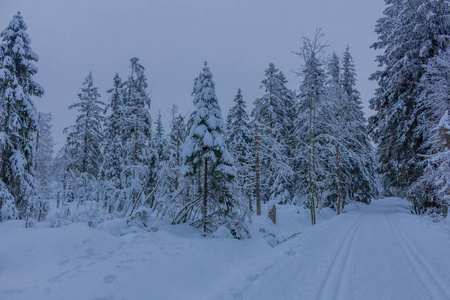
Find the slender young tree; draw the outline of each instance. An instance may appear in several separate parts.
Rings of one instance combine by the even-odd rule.
[[[38,56],[30,47],[30,37],[26,31],[27,27],[19,11],[13,18],[5,29],[1,32],[0,55],[0,166],[0,210],[3,218],[23,218],[33,211],[32,203],[35,199],[34,170],[37,124],[37,112],[32,99],[33,96],[41,97],[45,91],[32,77],[37,74],[37,68],[34,63],[38,61]],[[9,208],[3,210],[3,205]]]

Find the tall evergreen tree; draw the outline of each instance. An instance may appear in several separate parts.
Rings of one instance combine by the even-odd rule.
[[[230,110],[227,117],[228,145],[229,150],[234,159],[237,172],[236,176],[239,192],[240,190],[242,196],[246,196],[250,198],[249,201],[251,201],[251,192],[253,188],[251,184],[251,172],[253,161],[252,149],[253,149],[252,139],[253,133],[249,121],[249,117],[246,108],[246,104],[244,100],[240,89],[238,89],[237,94],[234,99],[235,104]],[[251,209],[251,202],[249,204]]]
[[[348,98],[344,92],[340,84],[340,59],[334,51],[328,62],[328,82],[324,101],[328,102],[327,108],[324,112],[328,116],[328,120],[319,120],[323,122],[321,140],[324,140],[322,149],[326,151],[324,157],[329,157],[328,161],[324,161],[328,185],[323,189],[326,190],[324,202],[328,201],[336,208],[337,214],[340,214],[340,210],[346,199],[344,191],[348,190],[348,173],[350,156],[353,154],[348,149],[350,136],[348,126],[345,122],[348,106]]]
[[[153,188],[156,183],[156,166],[155,168],[156,156],[151,147],[152,139],[152,119],[150,115],[150,109],[151,99],[147,91],[148,85],[144,67],[139,62],[139,58],[131,58],[131,74],[128,79],[124,84],[124,120],[122,127],[124,134],[124,180],[124,187],[126,188],[128,201],[125,213],[129,210],[131,214],[130,205],[136,208],[141,201],[144,190],[147,194]]]
[[[167,161],[168,157],[167,148],[167,141],[164,129],[162,122],[162,116],[161,111],[159,111],[157,116],[157,120],[155,122],[156,127],[152,145],[152,147],[156,152],[158,161]]]
[[[414,0],[408,1],[386,0],[387,7],[384,12],[384,16],[378,20],[375,31],[378,35],[378,41],[371,46],[375,49],[383,49],[384,53],[376,58],[379,64],[383,69],[374,73],[371,78],[377,81],[379,86],[374,97],[370,102],[372,109],[376,110],[377,114],[369,119],[372,133],[375,141],[378,145],[377,150],[380,162],[379,170],[384,176],[384,183],[387,189],[402,193],[422,174],[422,169],[418,164],[424,139],[423,135],[418,129],[419,122],[416,107],[416,100],[422,92],[420,81],[425,72],[425,66],[430,59],[447,48],[449,42],[450,24],[450,8],[448,0]]]
[[[174,105],[172,109],[172,113],[171,130],[169,134],[169,156],[170,154],[169,162],[174,178],[174,184],[172,192],[178,190],[180,182],[180,171],[182,164],[182,147],[185,142],[188,132],[187,132],[183,116],[181,115],[176,116],[177,111],[177,107]]]
[[[294,173],[291,167],[290,147],[291,143],[290,139],[293,126],[291,117],[291,113],[293,106],[293,93],[285,86],[286,80],[283,74],[277,69],[273,63],[269,63],[269,67],[265,72],[266,78],[261,82],[265,92],[264,96],[255,100],[252,113],[253,121],[253,125],[258,128],[259,142],[259,149],[261,164],[261,184],[262,198],[265,202],[273,199],[278,202],[283,203],[289,202],[292,198],[293,178]]]
[[[225,218],[231,214],[234,205],[231,191],[231,184],[235,176],[234,162],[226,147],[224,137],[226,133],[226,128],[215,92],[215,85],[212,74],[206,62],[202,72],[195,80],[193,92],[195,109],[188,137],[183,150],[184,161],[183,174],[186,176],[193,176],[200,181],[196,183],[200,186],[200,199],[203,199],[201,206],[201,213],[202,217],[199,223],[203,231],[203,235],[212,231],[223,222]]]
[[[354,200],[368,203],[378,195],[378,192],[375,180],[375,151],[369,136],[369,130],[367,125],[367,121],[362,110],[362,103],[359,92],[356,88],[356,72],[353,59],[350,52],[349,47],[347,47],[343,55],[342,64],[342,71],[341,82],[342,88],[347,98],[347,104],[345,110],[346,115],[345,122],[348,128],[349,150],[353,154],[350,161],[351,166],[350,177],[350,183],[348,197]]]
[[[38,113],[38,130],[36,142],[36,162],[35,166],[36,170],[36,189],[39,196],[47,200],[53,197],[53,187],[54,177],[53,172],[54,168],[53,155],[54,151],[53,150],[54,143],[51,131],[52,125],[51,123],[52,119],[51,113]]]
[[[437,126],[430,133],[430,137],[429,142],[433,142],[436,147],[432,147],[429,153],[422,164],[424,165],[424,173],[412,186],[409,192],[409,196],[413,199],[413,206],[415,213],[423,213],[430,209],[429,213],[437,212],[447,216],[450,202],[450,119],[447,110],[441,118]]]
[[[427,154],[423,156],[424,160],[420,164],[424,169],[424,173],[411,187],[408,194],[413,203],[415,213],[422,213],[426,211],[426,206],[436,207],[439,210],[445,210],[445,206],[449,204],[450,182],[449,173],[449,151],[450,139],[448,135],[449,125],[448,112],[450,109],[450,89],[448,85],[450,78],[450,49],[443,53],[430,59],[426,67],[426,72],[422,78],[421,85],[423,90],[420,96],[417,100],[417,110],[419,121],[419,129],[424,137],[424,142],[421,150]]]
[[[26,31],[27,27],[21,14],[17,13],[6,28],[1,33],[2,41],[0,45],[0,174],[0,198],[0,208],[2,212],[2,218],[21,218],[25,216],[28,209],[29,213],[33,209],[30,205],[34,200],[34,165],[36,144],[35,140],[37,128],[37,112],[31,96],[41,97],[45,91],[32,77],[37,74],[37,68],[34,63],[38,61],[38,56],[30,47],[30,37]],[[13,212],[12,206],[17,208],[15,215],[4,215],[3,205],[9,206],[8,212]]]
[[[89,73],[81,87],[81,91],[78,95],[80,102],[71,105],[68,109],[76,109],[78,113],[75,124],[71,128],[72,143],[76,143],[79,147],[74,148],[74,158],[76,162],[76,167],[79,174],[86,174],[90,177],[97,178],[100,166],[101,160],[102,126],[104,108],[105,104],[99,100],[100,96],[98,92],[98,88],[94,86],[92,73]]]
[[[325,92],[326,74],[324,68],[324,61],[322,56],[325,45],[321,43],[322,32],[318,29],[313,40],[307,38],[303,38],[303,44],[298,52],[293,52],[303,59],[303,66],[297,74],[303,78],[299,90],[299,100],[296,106],[296,112],[297,116],[295,126],[295,135],[297,148],[295,154],[295,163],[299,193],[307,196],[308,200],[308,205],[311,210],[311,219],[313,226],[316,222],[316,206],[321,200],[321,194],[326,184],[325,167],[321,164],[329,159],[321,148],[322,144],[318,142],[318,138],[323,132],[321,126],[326,117],[321,117],[321,112],[327,112],[323,105]]]
[[[102,131],[103,114],[105,104],[99,100],[100,96],[98,92],[98,88],[94,86],[92,73],[89,73],[81,87],[81,91],[78,95],[80,101],[68,107],[71,109],[76,109],[78,113],[75,124],[65,130],[68,134],[67,147],[71,157],[71,164],[69,167],[72,175],[79,179],[79,183],[76,189],[78,201],[84,201],[93,196],[94,192],[90,189],[95,188],[98,177],[102,161],[101,148],[103,136]]]
[[[123,147],[123,140],[124,132],[122,127],[124,120],[124,95],[123,84],[118,74],[116,74],[114,78],[114,86],[106,92],[110,94],[110,99],[106,109],[110,110],[109,115],[106,116],[105,123],[103,149],[103,162],[102,166],[101,177],[105,190],[105,197],[111,212],[116,209],[117,201],[122,197],[123,183],[122,175],[124,162]]]

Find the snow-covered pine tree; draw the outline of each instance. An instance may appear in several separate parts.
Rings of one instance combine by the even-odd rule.
[[[52,119],[52,113],[40,113],[38,115],[38,131],[36,141],[36,162],[35,166],[36,172],[36,191],[38,196],[44,200],[48,200],[53,198],[53,185],[55,178],[53,173],[54,169],[53,155],[54,151],[53,148],[54,144],[51,131],[52,125],[51,123]]]
[[[429,155],[425,156],[424,166],[424,173],[411,187],[409,194],[413,201],[413,208],[415,213],[438,213],[447,216],[450,202],[450,119],[447,110],[440,120],[438,125],[430,133],[433,139],[430,138],[429,142],[434,141],[435,146]]]
[[[34,159],[36,143],[35,139],[37,128],[37,112],[31,96],[41,97],[45,91],[32,77],[37,74],[37,68],[34,63],[38,61],[38,56],[30,47],[30,37],[26,31],[27,27],[19,11],[13,18],[5,29],[1,32],[0,55],[0,159],[1,166],[0,171],[0,210],[2,219],[15,218],[22,218],[30,215],[26,212],[32,212],[35,198],[34,183]]]
[[[101,176],[105,197],[109,212],[116,210],[120,199],[124,197],[123,192],[123,187],[122,176],[124,160],[123,149],[123,140],[124,132],[122,127],[121,127],[124,121],[124,94],[122,81],[118,74],[116,74],[113,80],[114,83],[112,88],[106,91],[111,95],[107,106],[106,111],[110,110],[109,114],[105,117],[103,147],[103,162],[101,170]]]
[[[349,128],[346,122],[346,117],[348,104],[348,97],[344,92],[340,84],[340,59],[334,51],[328,62],[328,81],[324,101],[328,102],[321,112],[318,122],[322,123],[322,132],[317,138],[317,143],[322,151],[322,157],[330,157],[321,164],[325,166],[327,181],[328,184],[324,187],[326,192],[322,194],[322,201],[324,205],[333,205],[336,209],[338,215],[340,211],[346,199],[346,191],[349,190],[348,184],[350,175],[346,172],[350,169],[349,164],[349,160],[351,155],[348,140],[350,139]],[[328,120],[321,120],[325,114]],[[323,204],[319,203],[319,209]]]
[[[226,222],[232,212],[235,205],[231,192],[235,174],[234,161],[227,149],[224,138],[226,128],[215,91],[215,85],[210,69],[205,61],[202,73],[195,80],[193,92],[195,109],[195,113],[192,117],[192,124],[189,131],[189,135],[183,147],[184,166],[182,172],[185,176],[194,178],[199,188],[193,201],[186,206],[196,210],[201,209],[201,219],[194,224],[202,228],[202,235],[207,234]]]
[[[155,167],[156,183],[154,194],[154,200],[150,205],[159,211],[158,212],[164,211],[163,214],[168,210],[172,211],[171,206],[171,192],[175,183],[175,175],[171,166],[173,165],[171,159],[169,148],[168,138],[165,133],[164,127],[162,123],[162,116],[161,111],[159,111],[155,123],[155,132],[152,141],[152,148],[155,153],[156,157]]]
[[[183,164],[182,149],[186,139],[187,134],[183,116],[180,114],[177,115],[178,109],[174,104],[170,111],[172,118],[169,135],[166,137],[167,141],[167,160],[163,167],[158,174],[159,178],[166,177],[160,184],[159,190],[160,194],[159,198],[163,200],[157,203],[163,210],[162,215],[171,218],[175,218],[177,213],[186,203],[188,198],[183,178],[180,172]]]
[[[124,120],[122,127],[124,134],[123,154],[125,158],[124,160],[123,181],[126,192],[126,203],[122,203],[124,214],[132,214],[140,205],[143,201],[144,192],[147,193],[153,189],[156,183],[156,170],[155,166],[156,158],[155,152],[151,149],[152,131],[152,119],[150,115],[150,109],[151,99],[147,91],[148,85],[144,66],[140,64],[138,58],[131,58],[131,74],[128,79],[124,84]]]
[[[155,122],[155,127],[156,125],[154,137],[152,141],[152,148],[156,151],[157,155],[157,161],[168,161],[167,142],[163,124],[162,123],[162,115],[160,110],[157,115],[157,119]]]
[[[249,209],[252,210],[252,193],[253,187],[251,175],[252,174],[253,156],[253,133],[249,121],[249,117],[246,108],[246,104],[244,100],[240,89],[238,89],[237,94],[234,99],[235,104],[230,110],[227,117],[227,129],[228,133],[227,140],[228,148],[234,159],[237,171],[236,176],[236,181],[241,197],[248,197]]]
[[[177,117],[176,115],[178,108],[174,105],[172,109],[171,108],[172,115],[171,130],[169,136],[169,151],[170,159],[169,157],[170,164],[174,177],[174,184],[172,192],[178,190],[180,182],[180,171],[182,164],[182,147],[186,140],[188,133],[185,125],[184,118],[180,113]]]
[[[98,88],[94,86],[92,73],[90,72],[82,85],[80,94],[78,94],[79,102],[69,106],[69,109],[76,109],[78,114],[74,125],[65,130],[69,132],[67,148],[70,152],[72,164],[70,166],[71,172],[77,177],[78,183],[76,190],[78,201],[86,201],[95,196],[94,190],[96,186],[100,168],[102,162],[101,147],[103,139],[102,127],[104,108],[105,104],[99,100],[100,96],[98,92]]]
[[[369,136],[369,132],[362,108],[362,103],[359,92],[356,88],[356,72],[354,62],[350,52],[350,48],[348,46],[342,56],[342,63],[341,86],[348,100],[346,108],[346,115],[345,122],[348,128],[349,137],[348,135],[349,151],[354,154],[350,158],[351,169],[350,174],[350,185],[348,191],[348,197],[352,200],[368,203],[378,195],[377,185],[375,181],[375,151],[373,147]]]
[[[322,109],[325,90],[326,74],[323,66],[324,62],[323,57],[322,58],[325,45],[320,42],[323,35],[322,31],[317,29],[314,39],[303,38],[303,44],[298,52],[293,52],[302,58],[303,62],[303,66],[297,74],[302,80],[299,90],[299,100],[295,108],[297,117],[295,123],[295,135],[297,148],[295,152],[295,166],[297,177],[298,193],[307,197],[307,204],[310,208],[311,212],[311,219],[313,226],[316,222],[316,206],[320,200],[320,196],[325,185],[325,167],[319,164],[324,161],[327,157],[321,157],[322,151],[318,149],[321,145],[317,143],[317,137],[321,134],[321,130],[319,120],[324,121],[319,116],[322,111],[327,111]]]
[[[294,105],[292,91],[286,88],[286,80],[281,72],[277,69],[273,63],[269,63],[269,67],[265,72],[266,78],[261,82],[265,92],[264,96],[255,100],[252,112],[252,125],[258,129],[259,156],[261,171],[261,190],[262,200],[266,202],[272,199],[280,203],[286,203],[292,200],[292,194],[294,174],[291,164],[290,150],[291,140],[291,131],[293,127],[291,116],[291,112]]]
[[[57,186],[57,192],[59,195],[61,202],[71,202],[75,200],[74,191],[74,187],[76,186],[75,179],[76,177],[72,170],[73,163],[70,148],[72,145],[70,141],[70,134],[68,131],[68,127],[64,131],[67,135],[66,142],[62,148],[58,151],[54,161],[54,172],[56,180]]]
[[[424,168],[424,174],[411,186],[408,195],[413,204],[413,208],[416,213],[422,213],[426,211],[426,207],[434,207],[439,210],[449,203],[448,197],[442,189],[449,181],[448,176],[442,173],[448,166],[449,163],[447,155],[450,141],[446,140],[445,128],[448,123],[448,110],[450,110],[450,89],[448,85],[450,78],[450,49],[443,53],[430,59],[426,67],[426,72],[422,78],[421,85],[423,89],[422,93],[417,100],[417,113],[419,117],[419,129],[424,138],[423,148],[421,150],[426,153],[425,158],[421,164]]]
[[[408,188],[422,173],[422,169],[419,164],[424,137],[418,128],[419,122],[416,107],[416,101],[423,89],[420,85],[420,81],[425,72],[425,66],[431,58],[445,50],[449,44],[450,22],[450,6],[447,0],[400,1],[396,0],[386,0],[387,7],[384,12],[384,16],[378,20],[375,31],[378,35],[378,41],[371,46],[375,49],[383,49],[384,53],[376,58],[379,64],[383,69],[374,73],[370,78],[379,82],[375,97],[370,101],[372,109],[377,111],[376,115],[369,118],[372,134],[376,143],[380,163],[379,170],[384,176],[384,182],[386,189],[403,194]]]

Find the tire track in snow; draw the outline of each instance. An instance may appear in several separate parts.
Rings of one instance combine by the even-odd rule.
[[[345,235],[338,250],[334,256],[318,289],[316,299],[339,299],[342,286],[341,282],[347,273],[348,265],[348,258],[352,255],[357,234],[360,230],[361,226],[360,226],[364,219],[366,214],[362,213]]]
[[[398,228],[400,227],[394,225],[395,222],[392,219],[389,213],[385,213],[385,216],[392,231],[397,241],[404,253],[412,268],[424,287],[434,299],[450,299],[450,292],[447,286],[448,283],[443,282],[436,274],[436,270],[431,270],[431,269],[420,254],[418,252],[408,241],[403,232]]]

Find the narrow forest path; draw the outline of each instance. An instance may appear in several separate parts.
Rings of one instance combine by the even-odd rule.
[[[221,299],[231,298],[240,299],[450,299],[450,233],[439,224],[435,224],[424,218],[410,215],[407,201],[396,198],[387,198],[375,202],[368,206],[364,205],[308,230],[300,238],[282,245],[274,257],[274,262],[264,268],[258,268],[262,272],[241,274],[233,278],[214,298]]]

